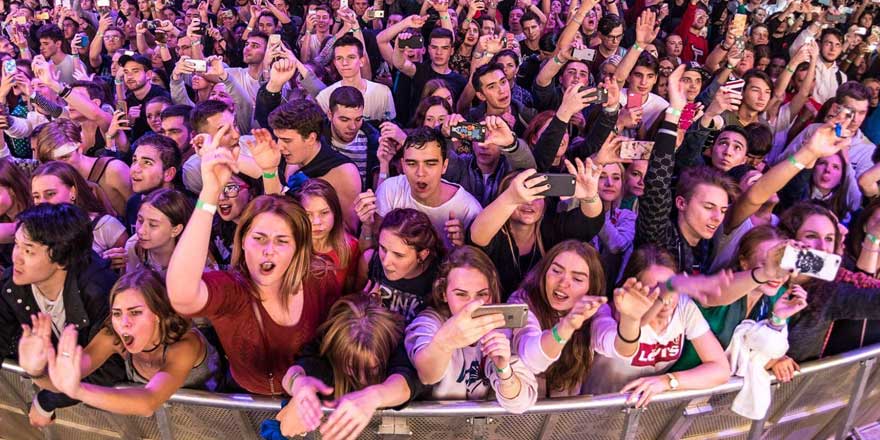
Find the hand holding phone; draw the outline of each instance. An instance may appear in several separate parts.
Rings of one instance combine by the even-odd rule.
[[[624,160],[646,160],[650,158],[655,143],[652,141],[626,140],[621,142],[620,147],[620,158]]]
[[[508,328],[512,329],[524,327],[527,321],[528,307],[526,304],[491,304],[481,306],[472,313],[472,318],[477,318],[482,316],[498,314],[504,317],[505,324],[500,328]]]
[[[841,257],[838,255],[807,248],[800,248],[789,245],[785,249],[780,265],[781,268],[812,277],[830,281],[835,279],[841,263]]]
[[[533,179],[542,177],[546,177],[544,184],[550,186],[547,190],[537,194],[546,197],[570,197],[574,196],[576,188],[576,177],[572,174],[538,173],[530,177],[526,180],[527,184],[526,186],[532,186],[527,183]]]
[[[451,138],[469,141],[482,142],[486,139],[487,134],[487,130],[486,126],[480,123],[466,122],[462,122],[450,127]]]

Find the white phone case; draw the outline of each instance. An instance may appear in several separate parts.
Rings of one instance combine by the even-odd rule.
[[[780,266],[780,268],[788,270],[795,270],[801,274],[829,281],[834,281],[841,263],[841,256],[812,249],[798,249],[790,246],[786,246]]]

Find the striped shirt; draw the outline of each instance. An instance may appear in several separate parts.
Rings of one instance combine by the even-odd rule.
[[[345,144],[340,143],[334,136],[332,139],[332,147],[338,152],[352,160],[357,167],[360,175],[363,180],[366,176],[367,150],[367,136],[361,131],[359,131],[351,143]]]

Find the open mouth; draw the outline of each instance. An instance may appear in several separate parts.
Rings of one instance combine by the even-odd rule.
[[[415,187],[417,191],[422,192],[426,191],[428,187],[428,184],[423,182],[416,182]]]
[[[553,293],[553,297],[559,301],[565,301],[569,299],[569,296],[560,291],[554,289]]]
[[[274,269],[276,266],[276,264],[272,262],[268,261],[260,264],[260,270],[261,274],[266,275],[271,274]]]
[[[222,203],[218,204],[218,212],[223,216],[228,216],[231,214],[232,204],[230,203]]]
[[[132,335],[128,334],[122,334],[120,335],[124,345],[127,346],[131,346],[134,341],[134,337]]]

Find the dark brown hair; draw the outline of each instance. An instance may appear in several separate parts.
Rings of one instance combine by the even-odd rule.
[[[99,187],[95,184],[85,180],[73,166],[67,163],[58,161],[52,161],[41,164],[32,174],[31,181],[39,176],[45,176],[49,175],[57,177],[64,185],[70,188],[74,188],[76,192],[76,196],[75,200],[71,202],[89,214],[105,215],[113,212],[108,200],[102,200],[101,196],[104,192],[100,192]]]
[[[759,245],[769,240],[785,240],[789,238],[787,234],[779,229],[771,225],[761,225],[751,229],[741,238],[737,247],[735,260],[730,263],[735,270],[744,270],[743,262],[751,258]]]
[[[549,304],[546,286],[546,275],[556,257],[565,252],[573,252],[582,258],[589,267],[589,294],[600,296],[605,294],[605,275],[598,252],[588,243],[572,240],[566,240],[554,246],[526,276],[520,287],[524,293],[531,312],[535,315],[543,329],[550,329],[560,321],[560,314]],[[590,325],[586,323],[574,333],[563,349],[559,359],[546,370],[545,375],[548,390],[567,390],[576,386],[588,376],[593,357],[590,339]]]
[[[139,268],[120,277],[111,289],[109,296],[110,307],[111,311],[104,323],[104,331],[113,336],[115,345],[121,344],[121,339],[114,329],[112,323],[112,307],[117,295],[128,290],[137,290],[143,297],[146,305],[152,313],[158,316],[159,322],[160,344],[171,345],[181,340],[191,328],[191,322],[175,312],[168,297],[165,283],[161,276],[152,270],[144,268]]]
[[[407,245],[413,247],[417,252],[428,250],[429,254],[426,260],[421,262],[424,266],[435,260],[441,260],[446,254],[445,245],[427,215],[420,211],[409,208],[391,210],[384,218],[380,226],[379,231],[389,230],[401,238]]]
[[[801,228],[808,218],[814,215],[824,216],[835,225],[835,250],[840,245],[841,237],[840,230],[837,226],[838,220],[832,212],[827,208],[811,201],[803,201],[797,203],[782,213],[778,227],[793,237],[797,237],[797,231]]]
[[[23,211],[32,205],[32,197],[30,191],[30,182],[16,165],[6,158],[0,159],[0,187],[6,187],[12,198],[12,204],[10,208],[18,213]],[[7,212],[0,215],[0,220],[8,222],[14,221],[14,217],[9,216]]]

